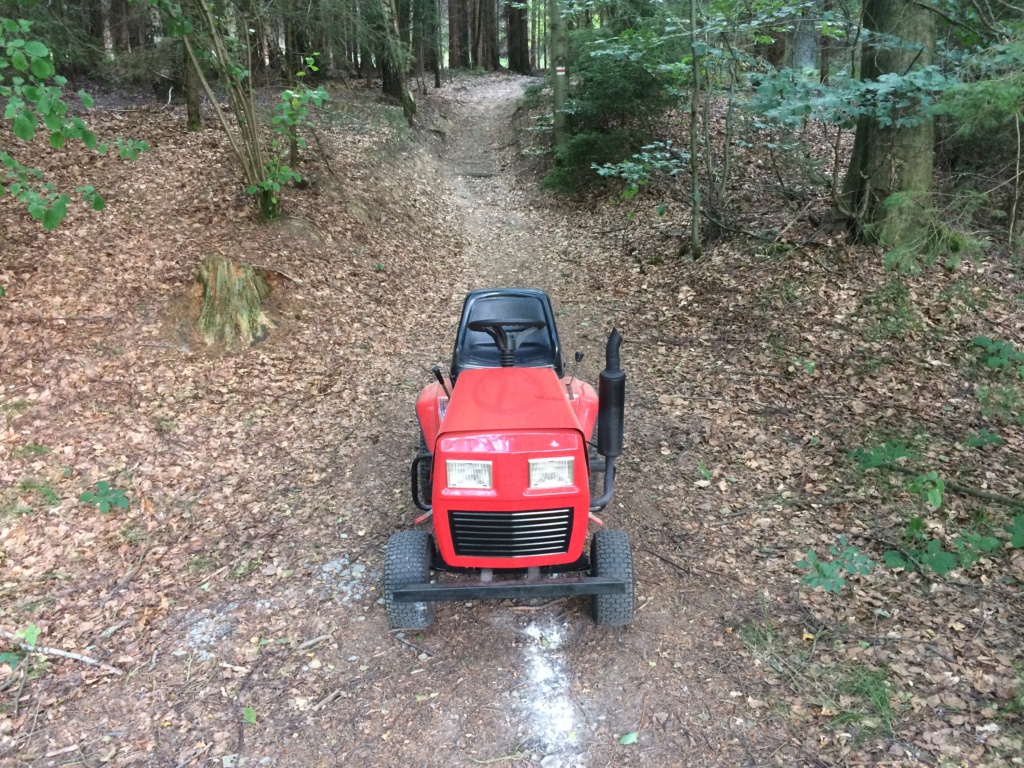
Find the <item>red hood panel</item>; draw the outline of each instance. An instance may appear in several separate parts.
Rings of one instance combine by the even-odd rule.
[[[580,429],[580,425],[572,408],[565,389],[552,369],[545,368],[495,368],[464,370],[459,376],[441,426],[441,433],[468,432],[486,432],[492,434],[508,430]]]

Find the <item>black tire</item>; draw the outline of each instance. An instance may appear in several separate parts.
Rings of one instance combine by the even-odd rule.
[[[390,624],[393,629],[425,629],[433,624],[436,604],[423,602],[410,603],[396,602],[391,598],[394,587],[412,583],[427,583],[430,579],[430,569],[433,551],[433,545],[429,534],[424,531],[409,530],[393,534],[388,541],[384,569],[384,592],[385,606]]]
[[[426,461],[421,461],[418,465],[418,481],[420,498],[423,503],[429,505],[432,503],[432,470],[431,463]],[[419,442],[419,455],[429,453],[425,437],[421,430]]]
[[[599,530],[593,536],[591,546],[591,575],[623,579],[626,583],[626,594],[616,594],[594,595],[593,600],[593,610],[596,624],[606,626],[626,626],[632,622],[634,610],[634,579],[632,553],[628,536],[623,530]]]

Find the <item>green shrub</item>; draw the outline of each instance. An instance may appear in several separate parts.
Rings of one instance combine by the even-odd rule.
[[[621,161],[651,141],[666,110],[674,103],[676,78],[674,71],[661,66],[677,51],[662,37],[653,32],[628,30],[611,39],[595,39],[595,30],[582,30],[573,33],[571,41],[576,55],[572,92],[566,106],[571,133],[567,146],[556,152],[556,166],[545,180],[544,187],[566,190],[572,189],[590,177],[592,166]]]

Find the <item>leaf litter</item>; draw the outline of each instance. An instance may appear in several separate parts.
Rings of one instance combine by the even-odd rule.
[[[520,152],[538,139],[515,108],[523,80],[496,76],[456,80],[422,104],[427,131],[416,139],[370,93],[352,92],[338,116],[320,126],[331,169],[310,149],[303,164],[318,183],[288,196],[289,219],[271,226],[256,225],[218,131],[184,134],[181,114],[139,110],[96,114],[97,133],[144,137],[154,148],[134,164],[33,146],[40,166],[62,186],[90,182],[107,195],[108,209],[98,215],[73,207],[62,229],[46,234],[8,207],[0,278],[8,293],[0,307],[0,536],[4,629],[40,628],[39,644],[75,651],[129,671],[124,680],[55,656],[0,715],[0,760],[33,765],[65,749],[111,765],[183,764],[198,759],[287,766],[330,762],[474,765],[500,757],[527,764],[708,764],[1014,764],[1021,752],[1021,551],[1006,551],[946,577],[878,569],[852,578],[840,597],[803,587],[795,561],[846,536],[875,559],[901,537],[914,503],[901,478],[879,469],[859,473],[846,451],[898,439],[913,445],[917,467],[1004,497],[1022,498],[1022,428],[981,410],[971,339],[981,335],[1022,344],[1019,274],[993,252],[976,265],[893,281],[872,251],[848,246],[798,216],[781,244],[722,237],[695,263],[677,258],[687,212],[672,205],[664,217],[639,197],[632,220],[607,202],[610,190],[573,202],[536,191],[538,166]],[[414,399],[433,362],[445,363],[464,291],[497,283],[536,285],[553,294],[564,346],[587,352],[578,375],[594,381],[608,329],[621,329],[629,378],[627,448],[608,524],[629,530],[636,549],[639,611],[633,628],[611,633],[591,625],[584,600],[555,601],[522,623],[509,602],[441,605],[435,629],[392,639],[376,594],[384,541],[412,519],[405,471],[415,449]],[[277,274],[269,310],[278,326],[266,341],[240,354],[212,355],[188,333],[190,283],[201,258],[214,251]],[[737,156],[745,230],[783,230],[799,212],[763,203],[780,192],[755,151]],[[946,491],[944,507],[927,517],[927,529],[946,543],[965,526],[1009,524],[1009,510]],[[102,511],[77,499],[100,484],[123,491],[131,506]],[[1004,444],[968,448],[967,433],[995,430]]]

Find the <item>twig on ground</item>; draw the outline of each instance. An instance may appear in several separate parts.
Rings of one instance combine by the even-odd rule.
[[[176,768],[184,768],[200,757],[212,747],[212,743],[192,751],[189,756],[179,763],[177,764]]]
[[[145,557],[150,547],[150,540],[147,539],[136,565],[125,574],[125,575],[101,600],[98,607],[102,609],[114,596],[128,585],[140,571]]]
[[[402,637],[396,635],[395,638],[396,640],[410,648],[428,656],[432,657],[434,653],[428,650],[414,644]]]
[[[329,155],[323,146],[323,142],[319,132],[316,127],[311,125],[311,129],[322,159],[330,175],[340,182],[341,180],[330,164],[329,159]]]
[[[470,757],[470,758],[474,763],[482,765],[494,764],[509,761],[516,761],[529,759],[531,757],[530,753],[522,752],[517,749],[516,751],[510,754],[488,759],[481,759]]]
[[[318,711],[331,703],[343,693],[343,688],[338,688],[312,707],[313,711]]]
[[[649,548],[643,547],[642,550],[652,555],[675,568],[680,572],[689,575],[694,570],[700,570],[710,574],[720,576],[734,580],[738,580],[737,576],[723,572],[702,567],[685,566],[677,562],[673,559]]]
[[[510,609],[513,611],[527,612],[541,610],[557,603],[565,600],[565,598],[555,598],[541,604],[532,606],[514,606]]]
[[[120,676],[124,674],[123,670],[93,658],[64,650],[42,646],[32,646],[24,642],[12,633],[0,629],[0,635],[8,639],[23,650],[32,653],[37,653],[71,659],[95,666]]]
[[[333,641],[333,635],[329,634],[325,634],[305,641],[296,647],[295,651],[302,651],[317,645],[322,642],[330,640]]]
[[[1024,501],[992,492],[981,490],[947,481],[944,485],[946,489],[959,494],[967,495],[1007,506],[1024,509]],[[883,468],[895,471],[906,475],[915,476],[922,473],[916,470],[895,464],[882,464]]]
[[[637,729],[637,736],[643,728],[646,711],[646,704],[647,694],[645,691],[642,698],[642,705],[640,717]]]
[[[194,589],[199,589],[204,585],[209,583],[214,578],[222,573],[227,570],[229,566],[223,566],[215,571],[195,585]]]

